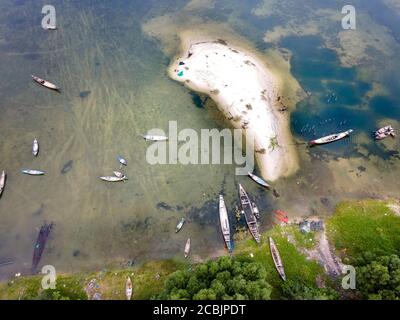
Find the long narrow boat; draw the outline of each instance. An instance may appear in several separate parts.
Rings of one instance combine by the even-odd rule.
[[[6,174],[4,170],[3,170],[1,175],[0,178],[0,197],[2,194],[5,186],[6,178]]]
[[[189,255],[191,246],[191,241],[189,237],[185,245],[184,255],[186,259]]]
[[[280,255],[275,243],[271,236],[270,238],[269,236],[269,243],[270,249],[274,264],[276,268],[278,273],[284,282],[286,279],[286,277],[284,269]]]
[[[34,274],[39,263],[44,250],[47,239],[53,227],[53,223],[49,224],[45,223],[41,228],[38,235],[35,245],[34,250],[31,270]]]
[[[227,248],[229,252],[232,252],[232,246],[231,241],[230,228],[227,210],[224,199],[222,195],[220,195],[219,198],[219,213],[220,219],[221,229]]]
[[[40,175],[44,175],[45,173],[44,171],[33,169],[22,169],[21,172],[28,175],[33,175],[35,176]]]
[[[246,222],[251,233],[257,243],[261,242],[259,230],[257,222],[257,219],[254,213],[254,210],[251,202],[246,192],[242,186],[243,185],[239,184],[239,193],[242,210],[242,211],[245,216]]]
[[[101,180],[109,182],[121,182],[129,179],[125,176],[121,177],[111,176],[103,176],[99,178],[101,179]]]
[[[314,140],[309,141],[309,146],[321,145],[330,143],[338,141],[343,139],[349,136],[353,131],[352,129],[343,132],[330,135]]]
[[[271,187],[266,181],[250,172],[248,172],[248,176],[257,183],[264,187],[269,189]]]
[[[178,233],[182,228],[185,222],[185,218],[181,218],[181,219],[177,225],[176,228],[175,232]]]
[[[34,139],[32,149],[32,154],[36,157],[38,155],[39,151],[39,144],[37,139]]]
[[[33,75],[31,75],[32,79],[37,83],[47,88],[55,91],[59,91],[60,89],[59,87],[54,84],[50,82]]]
[[[147,135],[142,135],[143,138],[148,141],[163,141],[168,140],[168,137],[164,136],[154,135],[149,135],[145,134]]]
[[[126,296],[127,300],[131,300],[133,289],[132,282],[130,278],[131,277],[128,277],[126,283],[126,290],[125,288]]]

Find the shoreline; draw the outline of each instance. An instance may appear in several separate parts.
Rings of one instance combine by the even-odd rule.
[[[282,83],[284,82],[274,67],[269,67],[267,63],[249,48],[233,44],[230,40],[201,36],[190,31],[186,31],[179,34],[181,42],[179,50],[168,67],[168,74],[171,79],[182,83],[189,89],[207,95],[217,104],[218,108],[234,128],[245,129],[254,136],[255,148],[255,157],[262,177],[267,180],[274,181],[282,177],[286,177],[296,172],[299,167],[297,153],[295,149],[289,125],[290,111],[292,106],[288,106],[283,95]],[[219,77],[211,71],[212,67],[222,76]],[[278,111],[284,107],[285,111]]]

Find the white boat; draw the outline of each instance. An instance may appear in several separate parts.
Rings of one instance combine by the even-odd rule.
[[[185,218],[182,218],[179,222],[176,227],[176,231],[174,232],[178,233],[182,228],[185,222]]]
[[[256,182],[262,186],[269,189],[271,187],[266,181],[250,172],[248,172],[248,176]]]
[[[232,252],[232,246],[231,241],[230,228],[227,210],[224,199],[222,195],[220,195],[219,198],[219,212],[221,229],[227,248],[229,252]]]
[[[6,174],[4,170],[3,170],[1,175],[0,178],[0,196],[2,195],[5,185],[6,178]]]
[[[129,179],[125,176],[121,177],[121,178],[114,176],[104,176],[100,177],[101,180],[109,182],[119,182],[124,181]]]
[[[310,146],[327,144],[330,143],[338,141],[345,138],[349,136],[353,131],[352,129],[343,132],[330,135],[314,140],[309,141],[309,144]]]
[[[36,175],[34,176],[40,175],[44,175],[45,173],[44,171],[33,169],[22,169],[21,172],[28,175]]]
[[[191,241],[189,237],[188,239],[185,246],[184,255],[186,259],[189,255],[191,246]]]
[[[32,149],[32,154],[36,157],[38,155],[39,151],[39,147],[38,140],[36,139],[34,139]]]
[[[126,283],[126,288],[125,293],[126,291],[126,296],[127,300],[131,300],[133,289],[132,282],[130,278],[131,277],[128,277]]]
[[[37,83],[47,88],[52,90],[59,91],[60,89],[59,87],[54,84],[50,82],[33,75],[31,75],[32,79]]]
[[[374,132],[375,138],[375,140],[380,140],[384,139],[389,136],[396,137],[395,131],[391,125],[389,125],[384,127],[383,127]]]
[[[143,138],[148,141],[164,141],[168,140],[168,137],[164,136],[152,135],[142,135]]]
[[[48,26],[48,25],[44,27],[46,30],[53,30],[51,31],[57,30],[57,27],[55,26]]]
[[[273,260],[275,266],[278,272],[278,273],[284,282],[286,279],[286,277],[284,269],[280,255],[275,243],[271,236],[269,239],[270,250]]]
[[[123,156],[118,156],[117,158],[120,164],[126,166],[127,166],[127,160],[122,157]]]
[[[125,176],[122,172],[118,171],[113,171],[113,172],[115,176],[115,177],[119,178],[123,178]]]

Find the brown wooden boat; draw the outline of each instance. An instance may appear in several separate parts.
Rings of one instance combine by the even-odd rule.
[[[242,186],[243,185],[239,184],[239,193],[242,210],[242,211],[245,216],[246,222],[251,233],[257,243],[260,243],[261,241],[258,225],[256,215],[255,217],[254,209],[250,200],[246,192]]]
[[[275,243],[271,236],[270,238],[269,236],[269,242],[270,250],[273,260],[275,266],[277,270],[279,275],[282,279],[284,281],[286,281],[286,277],[284,269],[280,255]]]

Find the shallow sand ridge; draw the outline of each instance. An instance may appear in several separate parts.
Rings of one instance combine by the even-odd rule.
[[[183,54],[177,58],[170,67],[170,76],[177,81],[184,82],[189,88],[209,95],[217,103],[218,107],[230,121],[235,128],[247,129],[246,134],[254,137],[256,159],[262,176],[266,179],[272,181],[293,172],[293,162],[294,150],[289,131],[287,118],[283,112],[278,110],[283,107],[279,103],[279,83],[271,72],[261,61],[242,50],[232,46],[223,40],[195,41],[186,39],[183,44]]]

